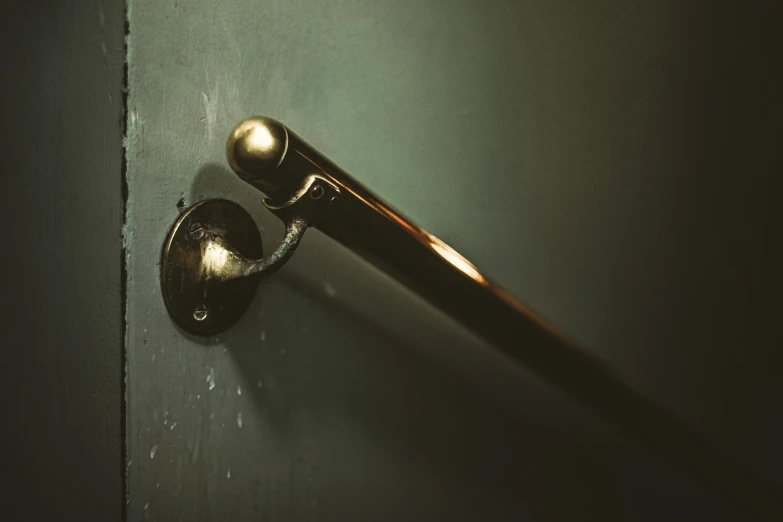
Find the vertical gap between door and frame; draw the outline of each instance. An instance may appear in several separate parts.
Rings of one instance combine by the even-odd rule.
[[[123,50],[122,101],[121,123],[122,131],[121,166],[121,187],[122,209],[121,232],[121,356],[120,402],[121,476],[122,500],[121,514],[123,522],[128,521],[128,505],[129,501],[128,478],[127,395],[127,287],[128,279],[126,238],[127,230],[128,184],[127,138],[128,132],[129,68],[128,51],[130,30],[129,15],[129,0],[124,0],[123,14],[124,18],[123,26],[124,36]]]

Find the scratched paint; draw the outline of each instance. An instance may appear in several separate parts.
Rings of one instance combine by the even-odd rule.
[[[640,239],[655,227],[635,229],[619,216],[652,206],[637,196],[661,176],[659,123],[676,111],[656,92],[680,92],[678,84],[655,83],[676,74],[660,55],[689,52],[672,46],[667,3],[637,2],[616,17],[569,3],[488,2],[460,0],[445,12],[435,0],[416,2],[237,2],[129,0],[128,221],[124,239],[128,252],[128,451],[135,464],[129,468],[129,513],[140,513],[148,501],[151,520],[215,520],[376,519],[379,512],[390,519],[527,520],[554,510],[563,519],[617,519],[614,461],[605,433],[571,403],[496,359],[486,347],[320,233],[309,234],[283,271],[263,282],[248,315],[218,339],[194,339],[172,327],[158,293],[157,263],[165,231],[180,213],[176,203],[220,196],[239,202],[253,214],[262,229],[267,253],[282,235],[278,220],[264,211],[259,195],[225,167],[224,138],[238,120],[258,113],[278,118],[418,223],[467,254],[480,267],[592,346],[613,345],[615,359],[634,332],[609,323],[640,324],[632,298],[608,290],[622,273],[630,281],[642,281],[657,252]],[[153,419],[154,410],[169,407],[176,431]],[[647,221],[670,223],[666,207]],[[644,100],[619,108],[608,100]],[[602,58],[610,49],[623,68]],[[146,458],[152,444],[158,444],[159,457]]]
[[[133,457],[157,444],[158,456],[129,471],[130,505],[141,511],[148,501],[150,519],[246,520],[269,519],[347,518],[347,506],[329,502],[331,484],[343,483],[342,497],[351,499],[351,518],[376,518],[377,514],[425,513],[436,505],[440,516],[457,520],[516,518],[528,508],[493,478],[505,475],[492,463],[525,462],[513,469],[536,469],[529,463],[569,452],[542,444],[513,445],[504,434],[521,428],[490,414],[493,408],[470,391],[477,386],[491,396],[498,383],[532,392],[528,384],[517,384],[516,374],[449,321],[319,233],[306,234],[296,254],[282,271],[264,282],[248,315],[219,338],[199,340],[182,335],[171,323],[159,298],[156,264],[165,232],[179,213],[177,202],[220,196],[240,202],[263,225],[266,253],[281,241],[279,220],[262,210],[260,195],[225,168],[224,145],[229,130],[242,118],[261,113],[281,119],[404,210],[421,209],[414,193],[400,193],[394,187],[415,184],[426,194],[435,189],[423,174],[431,171],[431,157],[417,154],[389,155],[390,150],[410,150],[409,139],[424,143],[424,137],[387,126],[399,110],[421,131],[431,129],[427,121],[449,122],[454,108],[465,103],[439,86],[437,74],[420,81],[423,56],[416,51],[422,42],[448,41],[452,49],[436,46],[435,61],[467,54],[477,30],[469,9],[450,22],[437,20],[427,3],[400,10],[377,6],[369,18],[348,2],[300,5],[276,1],[266,4],[264,17],[248,16],[257,8],[247,0],[218,6],[204,0],[179,4],[131,0],[129,159],[129,218],[126,239],[129,252],[129,450]],[[466,155],[454,155],[457,126],[428,141],[437,158],[451,158],[442,171],[466,175],[477,168]],[[447,367],[486,369],[494,378],[463,383]],[[456,81],[482,90],[477,61]],[[451,201],[464,213],[465,194],[440,192],[439,204]],[[164,496],[163,485],[181,492],[209,490],[209,497]],[[154,408],[169,408],[168,426],[151,420]],[[147,345],[142,342],[135,318],[144,316]],[[443,444],[461,431],[465,446]],[[560,486],[562,492],[586,487],[576,481]],[[438,233],[421,210],[413,216]],[[414,40],[398,37],[404,26]],[[452,33],[452,21],[467,31]],[[535,459],[523,449],[536,447]],[[361,113],[374,118],[363,125]],[[579,476],[578,468],[564,476]]]

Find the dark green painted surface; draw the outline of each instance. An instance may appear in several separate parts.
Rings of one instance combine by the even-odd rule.
[[[3,484],[0,493],[0,519],[7,521],[53,520],[64,521],[119,521],[122,517],[122,474],[121,383],[123,368],[121,353],[121,187],[123,28],[123,2],[81,0],[77,1],[5,2],[0,13],[0,37],[2,81],[2,161],[0,165],[0,216],[3,244],[0,254],[0,345],[2,352],[0,443]]]
[[[517,295],[549,316],[651,395],[686,417],[737,459],[778,485],[781,339],[780,219],[775,207],[779,191],[780,81],[775,3],[609,2],[582,8],[562,2],[458,2],[447,9],[437,2],[239,3],[131,1],[131,109],[129,124],[128,460],[122,465],[120,297],[122,6],[116,2],[64,1],[5,6],[1,20],[4,116],[0,212],[7,244],[0,259],[2,271],[3,469],[10,483],[0,495],[3,520],[120,520],[123,466],[128,470],[130,520],[455,519],[613,520],[708,519],[740,519],[717,500],[692,489],[668,464],[625,447],[569,401],[494,357],[482,344],[319,234],[310,232],[291,266],[264,284],[252,311],[234,331],[206,342],[187,338],[173,328],[160,301],[156,278],[159,249],[180,198],[230,197],[255,210],[269,246],[280,231],[260,209],[260,199],[225,170],[221,144],[233,123],[250,114],[277,116],[418,222],[456,247]]]
[[[767,247],[777,234],[771,174],[780,169],[774,148],[779,109],[765,50],[773,25],[756,26],[770,18],[754,9],[668,2],[611,2],[584,8],[565,2],[419,2],[161,2],[130,0],[129,206],[128,211],[128,451],[130,520],[398,520],[402,519],[583,520],[663,519],[736,518],[717,498],[699,494],[666,464],[624,447],[591,418],[551,389],[493,357],[491,350],[318,233],[309,233],[290,265],[263,284],[249,314],[227,334],[206,340],[190,338],[172,326],[159,295],[157,260],[178,203],[218,196],[236,200],[255,213],[269,246],[281,232],[256,195],[225,168],[223,145],[229,129],[242,118],[261,113],[281,120],[395,206],[456,248],[619,370],[640,388],[686,418],[738,460],[773,482],[777,432],[766,414],[779,404],[779,329],[780,257]]]

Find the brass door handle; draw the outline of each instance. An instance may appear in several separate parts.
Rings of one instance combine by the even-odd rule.
[[[308,226],[315,226],[386,272],[498,348],[507,358],[528,368],[576,398],[628,436],[662,450],[688,470],[760,514],[783,512],[774,492],[722,457],[678,418],[638,393],[566,336],[509,295],[452,248],[415,225],[276,120],[252,117],[236,125],[227,142],[227,161],[240,178],[266,194],[265,206],[286,223],[286,236],[270,256],[261,258],[261,239],[251,217],[236,204],[223,200],[208,200],[186,210],[172,228],[163,251],[161,276],[163,294],[168,310],[179,326],[191,333],[205,335],[216,334],[232,325],[250,305],[260,276],[274,272],[290,258]]]

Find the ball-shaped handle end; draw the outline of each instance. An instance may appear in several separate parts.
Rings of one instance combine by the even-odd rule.
[[[288,132],[286,127],[276,120],[265,117],[252,117],[244,120],[234,127],[229,136],[226,147],[227,159],[232,169],[243,179],[257,186],[266,192],[274,192],[275,171],[280,165],[285,157],[288,146]]]

